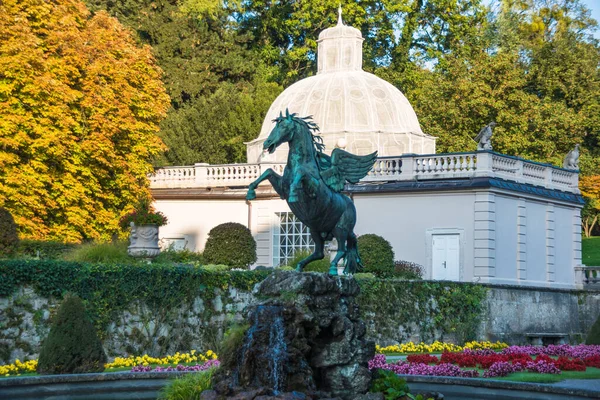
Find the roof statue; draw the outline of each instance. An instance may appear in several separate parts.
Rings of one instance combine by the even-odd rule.
[[[492,145],[491,138],[493,134],[493,130],[496,125],[496,123],[492,121],[487,125],[483,128],[479,132],[475,139],[478,143],[477,149],[478,151],[483,150],[493,150]]]
[[[579,170],[579,165],[578,167],[580,153],[579,150],[579,144],[576,144],[573,150],[569,151],[565,157],[563,161],[563,167],[566,169],[575,170]]]
[[[263,180],[268,180],[279,196],[286,201],[294,215],[310,229],[311,237],[315,244],[315,252],[297,264],[296,269],[301,272],[309,262],[324,258],[324,243],[335,238],[338,244],[338,250],[330,265],[329,275],[337,275],[337,264],[343,257],[345,265],[344,274],[356,273],[362,267],[357,247],[357,238],[353,231],[356,221],[356,210],[352,200],[341,192],[346,182],[357,183],[370,172],[377,158],[377,152],[364,156],[358,156],[336,147],[330,156],[323,153],[325,147],[318,132],[318,127],[310,117],[300,118],[286,109],[285,117],[281,112],[275,121],[276,125],[263,144],[263,150],[272,153],[283,143],[288,143],[289,149],[286,166],[282,177],[269,167],[256,181],[250,183],[246,198],[252,201],[256,196],[255,189]]]

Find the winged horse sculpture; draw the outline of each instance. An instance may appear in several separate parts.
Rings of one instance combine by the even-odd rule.
[[[329,270],[329,275],[337,275],[337,267],[339,260],[344,259],[344,274],[351,274],[359,271],[362,266],[357,246],[357,238],[353,231],[356,221],[356,209],[349,197],[341,193],[346,182],[356,183],[368,174],[376,160],[377,152],[364,156],[357,156],[336,147],[330,156],[323,153],[324,147],[321,137],[315,134],[319,127],[312,121],[312,117],[299,117],[286,109],[285,117],[282,113],[274,121],[276,125],[263,145],[264,150],[273,153],[279,145],[286,142],[290,144],[286,167],[282,176],[269,168],[256,180],[250,184],[246,199],[251,200],[256,198],[255,188],[264,180],[268,180],[281,198],[285,200],[296,217],[310,229],[310,233],[315,245],[314,253],[297,263],[296,270],[301,271],[310,262],[324,258],[324,243],[335,238],[338,244],[337,254],[331,262]]]

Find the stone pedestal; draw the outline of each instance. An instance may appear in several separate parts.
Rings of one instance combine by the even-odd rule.
[[[374,342],[365,340],[366,326],[360,319],[356,298],[360,289],[355,279],[350,277],[334,277],[319,273],[300,273],[293,271],[275,272],[255,287],[254,294],[260,301],[249,309],[249,320],[251,326],[246,333],[243,344],[236,357],[237,365],[233,367],[228,377],[215,386],[221,396],[230,396],[237,391],[258,388],[270,390],[273,395],[294,391],[306,393],[309,398],[336,397],[347,399],[358,398],[369,390],[371,374],[367,366],[375,351]]]
[[[160,252],[160,249],[158,243],[158,237],[159,229],[158,225],[143,225],[137,226],[132,222],[130,225],[131,229],[130,236],[130,244],[128,247],[128,254],[133,257],[140,258],[152,258],[158,256]]]

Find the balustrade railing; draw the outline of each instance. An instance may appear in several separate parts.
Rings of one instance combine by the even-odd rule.
[[[585,286],[587,285],[593,285],[597,288],[600,284],[600,266],[576,266],[575,269],[575,280],[576,284]]]
[[[578,172],[490,152],[482,152],[438,154],[432,155],[409,155],[393,157],[381,157],[376,160],[373,168],[362,182],[374,182],[485,177],[497,177],[521,183],[525,183],[552,189],[578,193]],[[197,164],[193,166],[158,168],[150,178],[152,188],[217,187],[246,186],[259,177],[266,169],[272,168],[281,175],[285,167],[285,163],[263,163],[259,164],[233,164],[219,165]]]
[[[170,167],[157,168],[154,173],[150,176],[151,186],[154,187],[171,187],[175,188],[182,187],[192,187],[196,180],[196,168],[193,166],[176,166]]]

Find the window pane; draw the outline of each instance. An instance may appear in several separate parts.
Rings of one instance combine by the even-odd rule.
[[[293,257],[295,252],[302,250],[314,251],[314,246],[308,228],[303,224],[290,212],[283,213],[277,213],[279,224],[279,228],[274,230],[273,239],[274,247],[273,252],[274,256],[273,265],[287,265]]]

